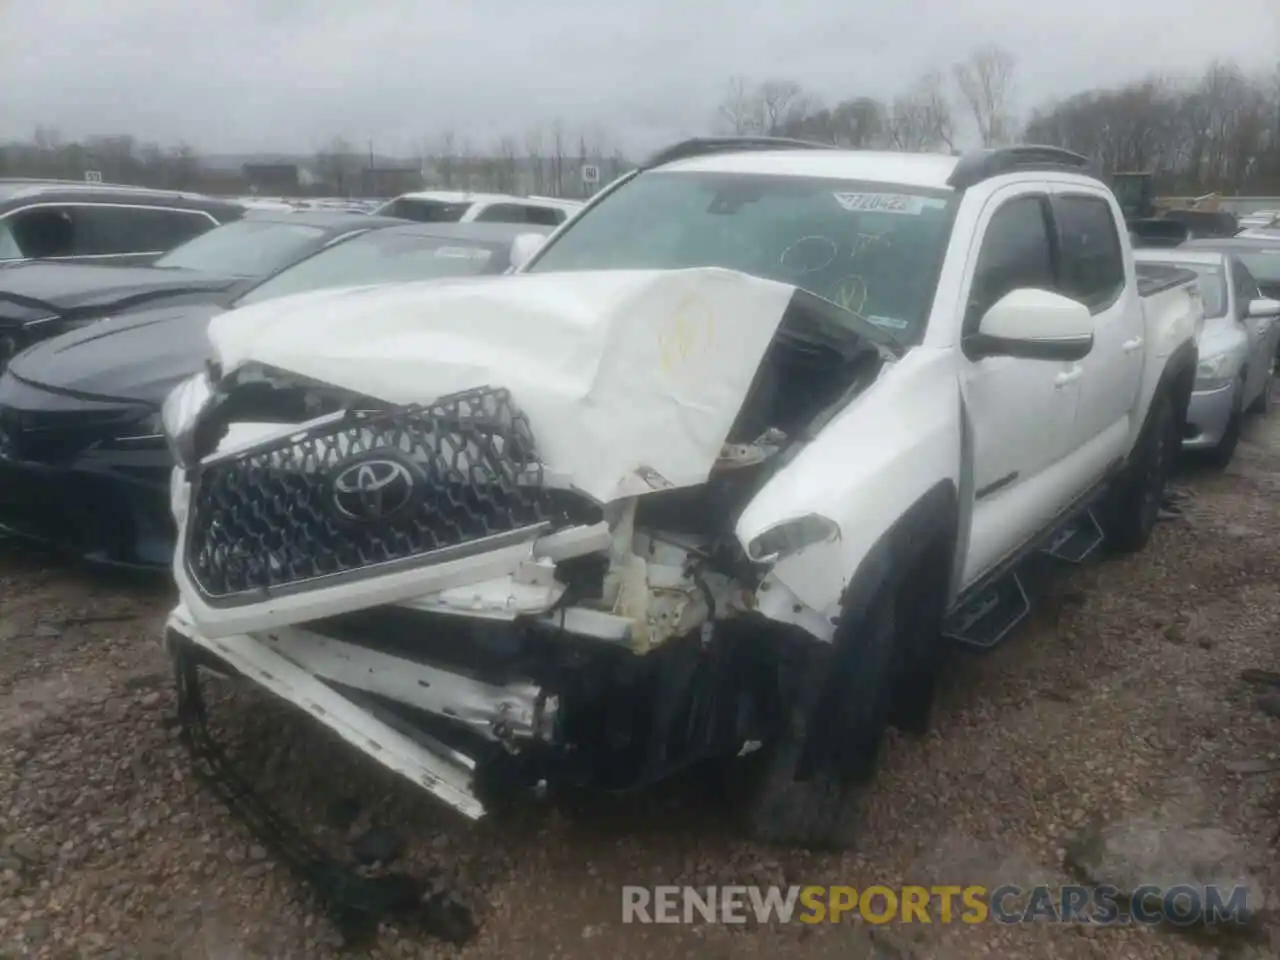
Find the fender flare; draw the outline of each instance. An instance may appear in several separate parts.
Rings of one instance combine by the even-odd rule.
[[[884,531],[861,561],[841,596],[841,626],[849,615],[857,616],[858,611],[865,610],[871,598],[890,581],[894,573],[911,568],[927,550],[938,545],[940,539],[945,538],[948,548],[948,579],[959,527],[959,499],[956,484],[948,479],[940,481],[925,492],[891,525]]]
[[[1147,412],[1148,419],[1155,399],[1163,391],[1170,391],[1175,403],[1175,412],[1180,428],[1186,419],[1187,407],[1194,384],[1195,372],[1199,362],[1198,344],[1193,340],[1188,340],[1179,345],[1171,354],[1162,371]]]

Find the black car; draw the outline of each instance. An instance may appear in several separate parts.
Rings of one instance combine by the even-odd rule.
[[[406,221],[344,212],[249,212],[243,218],[203,233],[159,257],[150,266],[110,267],[89,263],[25,262],[0,270],[0,369],[18,351],[82,323],[168,301],[224,303],[265,277],[350,234]]]
[[[160,424],[160,407],[173,386],[204,368],[209,352],[207,321],[222,311],[276,297],[330,287],[503,273],[509,268],[512,242],[519,234],[550,232],[550,228],[497,224],[413,224],[383,227],[345,238],[240,293],[232,302],[171,305],[94,322],[39,343],[15,357],[0,379],[0,531],[66,546],[95,561],[135,566],[168,566],[174,538],[168,495],[171,458]]]
[[[0,266],[32,259],[93,262],[114,265],[145,262],[213,228],[242,217],[246,207],[237,202],[180,192],[76,181],[0,178]]]

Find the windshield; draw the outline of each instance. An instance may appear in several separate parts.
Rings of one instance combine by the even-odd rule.
[[[331,246],[273,276],[239,298],[236,305],[241,306],[280,296],[333,287],[471,276],[503,267],[507,259],[499,248],[471,242],[379,230],[373,230]]]
[[[1238,257],[1246,266],[1257,281],[1268,284],[1275,284],[1280,283],[1280,246],[1274,249],[1244,250],[1237,250]]]
[[[949,193],[877,183],[749,174],[650,172],[634,177],[579,219],[530,266],[530,272],[618,269],[670,269],[717,266],[801,287],[840,306],[907,343],[922,335],[951,227]]]
[[[270,273],[304,252],[307,246],[320,240],[324,234],[323,228],[305,224],[266,220],[242,219],[213,229],[177,247],[155,261],[155,267],[197,270],[223,276],[257,277]]]
[[[393,200],[375,212],[379,215],[402,218],[422,222],[458,222],[472,205],[470,201],[454,202],[421,198],[401,197]]]

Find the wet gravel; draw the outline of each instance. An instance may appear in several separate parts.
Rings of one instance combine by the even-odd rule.
[[[372,827],[392,827],[408,864],[472,904],[483,926],[470,946],[455,948],[412,929],[384,926],[365,955],[389,957],[775,957],[1064,958],[1280,956],[1280,936],[1264,927],[1260,942],[1188,937],[1175,931],[1043,925],[919,926],[638,926],[621,924],[621,886],[663,884],[1068,882],[1063,850],[1074,831],[1093,818],[1158,808],[1170,795],[1194,792],[1206,818],[1246,839],[1254,872],[1267,890],[1280,891],[1276,852],[1280,711],[1240,676],[1247,669],[1280,670],[1280,511],[1280,417],[1253,424],[1233,466],[1221,475],[1194,469],[1178,479],[1184,516],[1162,526],[1143,555],[1061,571],[1029,624],[990,657],[957,659],[927,737],[894,739],[868,810],[861,847],[845,854],[810,854],[758,846],[740,838],[723,803],[690,782],[577,810],[536,809],[497,822],[468,826],[256,691],[212,684],[209,704],[219,732],[272,801],[313,828],[316,840],[339,852]],[[340,955],[340,941],[305,889],[196,780],[176,735],[172,681],[157,638],[170,599],[165,586],[93,573],[7,543],[0,552],[0,957],[323,958]]]

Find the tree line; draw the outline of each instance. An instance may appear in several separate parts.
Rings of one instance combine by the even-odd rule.
[[[789,78],[730,78],[710,118],[710,130],[720,134],[789,136],[856,148],[952,152],[974,143],[991,146],[1019,141],[1061,146],[1089,156],[1103,171],[1152,171],[1159,192],[1192,195],[1214,191],[1240,195],[1280,194],[1280,65],[1267,76],[1251,75],[1230,62],[1215,62],[1197,77],[1145,77],[1115,88],[1088,90],[1019,114],[1017,94],[1018,61],[1010,51],[988,44],[949,66],[924,73],[890,99],[856,95],[827,104]],[[369,169],[388,163],[336,136],[299,162],[309,169],[296,193],[355,195],[394,185],[583,197],[596,187],[582,178],[583,167],[595,168],[603,184],[633,165],[601,125],[575,131],[558,120],[482,143],[448,130],[423,138],[414,155],[392,162],[402,178],[372,177]],[[0,175],[80,179],[93,170],[110,182],[238,194],[250,189],[242,172],[206,163],[191,146],[145,143],[125,134],[65,140],[51,127],[40,127],[30,138],[0,142]]]
[[[1065,147],[1089,157],[1102,172],[1151,171],[1159,192],[1195,195],[1216,191],[1239,195],[1280,195],[1280,65],[1268,75],[1252,76],[1230,62],[1214,62],[1198,77],[1145,77],[1112,89],[1088,90],[1032,109],[1023,123],[1019,121],[1016,96],[1017,59],[999,46],[984,46],[945,70],[927,72],[889,101],[858,95],[827,105],[791,80],[775,78],[754,82],[732,77],[711,119],[720,134],[792,136],[855,148],[953,152],[959,145],[976,142],[986,146],[1023,142]]]

